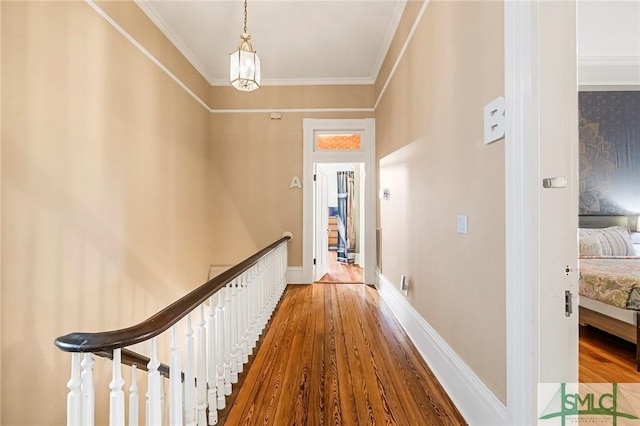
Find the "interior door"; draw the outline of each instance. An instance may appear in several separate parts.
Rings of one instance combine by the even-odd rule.
[[[315,261],[313,278],[315,282],[328,272],[328,200],[327,175],[316,167],[314,187],[314,257]]]
[[[539,48],[537,89],[539,161],[534,186],[539,195],[538,221],[539,231],[539,274],[538,339],[539,343],[538,378],[539,383],[576,383],[578,379],[578,340],[577,273],[578,165],[578,115],[576,66],[577,60],[575,29],[567,30],[566,23],[576,23],[576,2],[538,2],[539,29],[538,42]],[[571,292],[572,313],[565,312],[566,292]],[[539,407],[547,402],[539,401]]]

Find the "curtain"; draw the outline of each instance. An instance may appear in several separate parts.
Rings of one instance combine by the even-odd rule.
[[[355,245],[356,237],[353,208],[354,202],[354,171],[337,172],[338,204],[338,245],[337,260],[340,262],[353,264],[355,260]]]

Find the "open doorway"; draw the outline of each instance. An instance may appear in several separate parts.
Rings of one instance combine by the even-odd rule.
[[[640,4],[631,2],[577,2],[579,109],[579,176],[580,182],[579,201],[579,285],[580,289],[579,312],[579,381],[583,383],[594,382],[613,383],[640,382],[640,352],[637,345],[640,338],[639,306],[634,299],[640,285],[640,233],[638,219],[640,212],[640,154],[638,114],[640,110],[640,40],[637,36],[640,22]],[[605,246],[599,242],[608,240],[614,234],[621,245]],[[618,294],[619,298],[605,297],[604,288],[609,295]]]
[[[363,271],[361,266],[363,262],[364,234],[364,214],[363,203],[365,199],[364,172],[364,163],[315,163],[314,220],[314,243],[316,264],[315,283],[363,283]]]
[[[323,277],[328,271],[331,254],[329,248],[329,203],[326,197],[317,196],[328,191],[329,178],[325,172],[318,173],[318,165],[327,164],[347,164],[353,167],[353,181],[354,189],[357,172],[359,198],[358,211],[352,223],[358,222],[359,235],[351,239],[355,245],[350,252],[347,242],[341,255],[342,262],[337,262],[340,267],[357,263],[362,269],[362,282],[373,285],[375,278],[375,211],[376,207],[375,148],[375,119],[303,119],[304,136],[303,157],[303,253],[302,283],[312,283]],[[338,249],[335,254],[337,261],[340,247],[338,240]]]

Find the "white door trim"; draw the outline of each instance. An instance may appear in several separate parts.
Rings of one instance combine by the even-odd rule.
[[[316,166],[313,172],[316,176],[316,180],[313,186],[314,200],[314,220],[316,224],[314,231],[315,253],[316,263],[314,266],[313,279],[318,280],[328,272],[328,205],[327,182],[327,175]],[[320,220],[320,226],[316,225]]]
[[[545,94],[540,84],[540,70],[544,60],[542,53],[549,59],[554,48],[550,40],[567,40],[574,36],[577,22],[565,22],[550,29],[541,24],[540,8],[545,6],[542,0],[528,1],[504,1],[504,15],[506,128],[505,151],[506,197],[506,281],[507,361],[507,424],[537,424],[537,387],[542,373],[540,342],[545,341],[547,330],[539,328],[541,313],[548,309],[540,295],[542,263],[539,252],[545,248],[539,244],[543,231],[539,211],[541,204],[541,175],[540,164],[545,160],[540,155],[540,100]],[[567,143],[563,134],[559,143]],[[547,51],[541,52],[541,46]]]
[[[315,119],[305,118],[303,122],[303,235],[302,246],[303,251],[302,278],[304,283],[313,283],[313,163],[365,163],[365,168],[364,223],[361,227],[365,236],[364,259],[364,283],[374,284],[375,280],[375,267],[376,261],[375,244],[376,205],[375,142],[375,122],[374,118],[360,119]],[[314,135],[316,131],[331,132],[358,132],[362,134],[361,145],[361,151],[336,151],[314,152]]]
[[[539,266],[534,254],[534,234],[532,214],[535,200],[532,178],[534,174],[533,161],[537,161],[532,145],[536,142],[532,92],[533,70],[533,44],[536,29],[531,2],[504,1],[505,89],[506,112],[505,117],[505,157],[506,255],[506,280],[507,414],[507,424],[531,424],[533,420],[534,403],[533,292],[533,271]]]

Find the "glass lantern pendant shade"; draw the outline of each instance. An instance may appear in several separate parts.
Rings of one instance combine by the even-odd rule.
[[[244,91],[252,91],[260,88],[260,60],[250,42],[251,36],[245,32],[241,34],[242,41],[235,52],[230,55],[230,82],[237,90]]]

